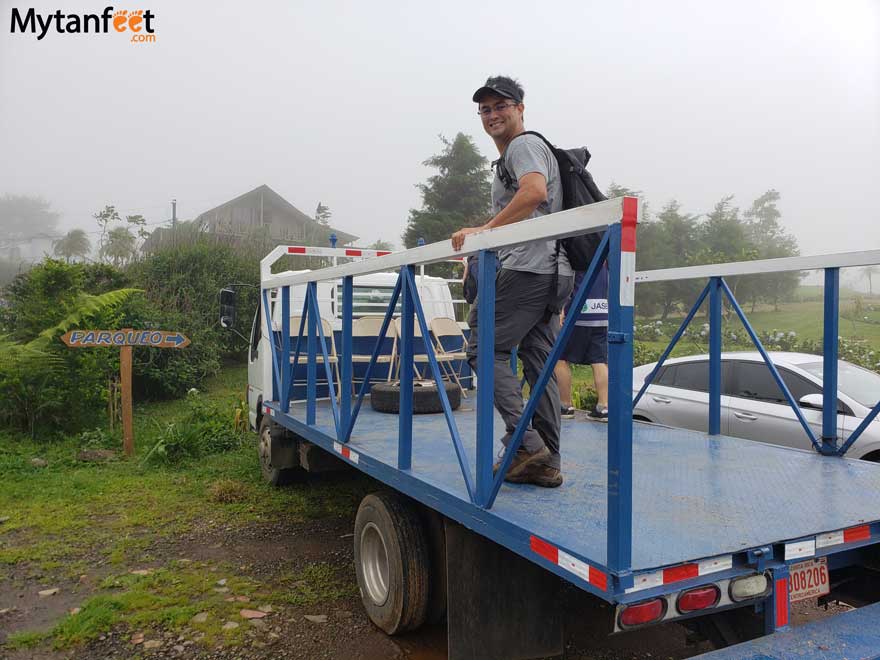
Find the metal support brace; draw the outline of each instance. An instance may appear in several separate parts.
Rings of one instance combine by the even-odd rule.
[[[312,426],[316,424],[317,376],[317,366],[316,362],[317,352],[316,338],[317,333],[316,326],[316,320],[312,314],[308,314],[307,309],[305,312],[307,327],[307,392],[306,421],[307,425]],[[317,282],[309,282],[307,285],[307,298],[317,287]]]
[[[765,604],[765,634],[769,634],[788,627],[790,619],[789,610],[789,571],[788,566],[784,565],[771,570],[771,593]]]
[[[282,412],[289,413],[290,407],[290,393],[293,374],[290,362],[290,286],[283,286],[281,289],[281,307],[282,311],[281,328],[282,338],[281,336],[282,358],[280,368],[281,373],[280,404]]]
[[[725,294],[738,316],[744,328],[770,371],[773,378],[785,397],[815,449],[821,452],[821,446],[813,433],[800,408],[779,373],[754,330],[749,323],[743,311],[733,295],[725,281],[721,278],[721,285]]]
[[[837,452],[837,401],[838,379],[838,354],[839,268],[826,268],[824,272],[825,277],[824,288],[823,362],[823,401],[822,454],[832,455]]]
[[[347,442],[348,438],[342,439],[349,427],[351,418],[351,402],[353,371],[352,357],[353,337],[353,276],[343,277],[342,294],[342,341],[340,397],[341,416],[340,420],[342,432],[337,434],[340,441]]]
[[[409,283],[413,278],[414,266],[402,266],[400,275],[403,300],[402,301],[400,321],[401,333],[400,340],[400,362],[399,366],[400,382],[399,428],[398,449],[398,470],[410,470],[412,458],[412,428],[413,376],[413,313],[412,296]],[[409,278],[404,272],[408,270]]]
[[[359,413],[365,395],[370,385],[372,372],[377,362],[380,351],[393,317],[398,300],[401,294],[403,278],[398,277],[391,295],[390,301],[384,317],[370,361],[367,366],[362,384],[348,425],[341,440],[344,444],[348,442]]]
[[[648,387],[659,372],[668,357],[682,336],[701,306],[709,292],[710,285],[708,283],[699,295],[697,300],[682,323],[658,361],[651,373],[647,376],[639,392],[633,401],[633,407],[635,408]]]
[[[569,315],[563,324],[555,343],[531,392],[523,413],[506,449],[498,472],[495,476],[490,497],[484,508],[490,508],[498,494],[505,474],[521,442],[525,429],[529,424],[548,381],[552,377],[554,368],[573,331],[578,315]],[[609,254],[609,232],[606,232],[596,250],[596,254],[581,283],[580,287],[573,295],[571,306],[574,310],[582,308],[591,289],[606,258]],[[630,353],[629,380],[630,388],[627,398],[627,404],[630,404],[631,388],[631,351]],[[483,351],[482,346],[478,346],[478,352]],[[632,326],[630,317],[630,331]]]
[[[440,369],[433,346],[430,341],[424,342],[428,365],[437,388],[449,432],[451,436],[470,501],[476,504],[475,493],[468,461],[454,417],[444,385]],[[430,333],[415,282],[409,272],[405,271],[401,274],[406,278],[406,287],[412,296],[411,300],[416,322],[418,322],[422,337],[429,337]]]
[[[721,411],[721,361],[722,339],[722,319],[721,308],[722,304],[721,285],[722,279],[718,277],[712,277],[709,283],[709,296],[710,300],[709,311],[709,339],[709,415],[708,432],[711,436],[720,434]]]
[[[335,387],[333,383],[333,370],[327,348],[327,342],[323,330],[323,326],[320,315],[318,299],[314,291],[310,290],[307,296],[308,313],[315,321],[321,354],[323,362],[329,397],[337,439],[339,438],[341,432]]]
[[[627,572],[631,568],[632,546],[632,416],[633,304],[631,293],[627,295],[625,278],[635,275],[627,272],[627,268],[634,270],[634,264],[624,264],[624,258],[634,258],[634,253],[621,251],[621,224],[609,226],[608,266],[609,282],[608,297],[609,319],[608,332],[622,335],[623,342],[608,343],[609,390],[608,412],[607,505],[608,510],[607,533],[607,564],[610,571],[617,573]]]
[[[493,251],[484,250],[479,253],[478,268],[478,325],[477,329],[478,335],[477,371],[479,382],[477,395],[476,454],[476,498],[479,505],[489,508],[493,481],[492,471],[494,448],[494,371],[495,349],[495,298],[496,256]]]
[[[281,382],[281,378],[279,362],[280,358],[279,353],[281,348],[277,346],[276,338],[276,334],[272,327],[272,321],[271,308],[269,302],[269,289],[263,289],[262,293],[262,297],[264,313],[263,316],[267,325],[267,335],[270,345],[270,352],[273,370],[272,371],[272,401],[278,401]]]

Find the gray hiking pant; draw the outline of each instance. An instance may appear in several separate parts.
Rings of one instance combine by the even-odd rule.
[[[507,433],[502,440],[506,446],[523,413],[523,396],[518,376],[510,369],[511,351],[518,346],[518,357],[522,361],[527,382],[533,388],[548,357],[559,330],[558,316],[554,314],[547,320],[546,308],[553,298],[553,275],[548,275],[501,269],[496,277],[495,312],[494,403],[505,424]],[[560,400],[555,375],[549,381],[536,409],[532,422],[525,432],[521,446],[531,454],[546,445],[552,455],[546,463],[555,468],[560,469]],[[476,358],[478,351],[478,314],[479,298],[469,313],[468,324],[471,330],[468,346],[468,362],[476,373]]]

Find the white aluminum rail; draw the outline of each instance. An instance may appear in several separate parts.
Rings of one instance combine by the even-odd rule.
[[[389,254],[390,250],[376,250],[365,248],[347,247],[339,248],[293,245],[278,245],[261,260],[260,265],[261,280],[271,276],[271,267],[283,256],[290,255],[304,257],[329,257],[333,259],[334,266],[339,258],[360,259],[373,258]]]
[[[467,236],[462,249],[454,251],[449,240],[445,240],[367,260],[340,265],[306,273],[271,275],[262,279],[262,287],[294,286],[314,281],[323,281],[386,271],[394,271],[405,265],[433,263],[475,254],[482,250],[496,250],[538,240],[554,240],[585,233],[603,231],[611,224],[619,223],[623,215],[623,201],[622,197],[519,222]],[[639,217],[641,217],[641,205],[638,205]]]
[[[863,251],[809,256],[803,256],[725,263],[652,270],[636,272],[635,283],[667,281],[715,277],[724,277],[768,273],[864,266],[880,264],[880,250]]]

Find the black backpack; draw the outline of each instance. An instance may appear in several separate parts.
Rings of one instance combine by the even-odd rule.
[[[525,131],[522,135],[535,135],[545,143],[556,158],[560,174],[563,193],[563,209],[571,209],[607,199],[598,188],[591,175],[586,168],[591,156],[587,148],[561,149],[554,146],[542,135],[534,131]],[[578,271],[586,271],[591,263],[602,237],[602,233],[590,233],[563,239],[557,242],[557,256],[560,244],[566,251],[572,269]],[[508,190],[513,184],[513,178],[503,165],[504,155],[496,161],[498,176]]]

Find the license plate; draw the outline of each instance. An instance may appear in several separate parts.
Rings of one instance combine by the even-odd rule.
[[[830,584],[828,575],[827,558],[823,557],[798,563],[790,566],[789,589],[789,602],[795,602],[824,595],[830,593]]]

